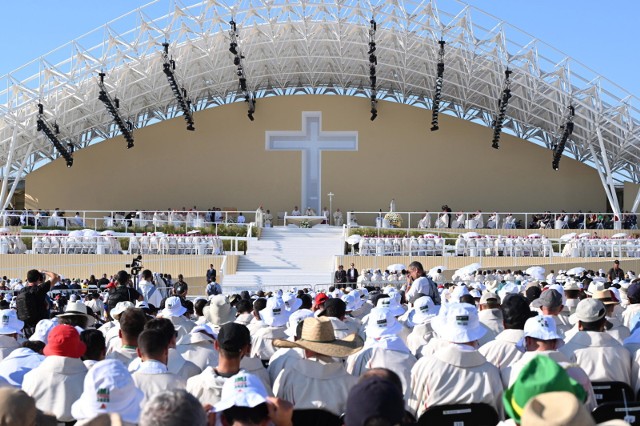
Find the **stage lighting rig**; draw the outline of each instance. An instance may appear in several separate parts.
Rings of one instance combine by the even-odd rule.
[[[44,117],[44,106],[39,102],[38,107],[37,130],[43,132],[59,153],[65,160],[68,168],[72,167],[73,163],[73,144],[67,142],[67,147],[66,149],[58,138],[60,131],[57,123],[50,125]]]
[[[439,43],[440,47],[438,55],[437,74],[435,88],[435,92],[433,100],[432,113],[431,131],[437,131],[439,128],[438,122],[439,114],[439,107],[442,95],[443,79],[445,66],[444,62],[445,48],[446,41],[440,39]]]
[[[243,61],[245,57],[242,53],[238,41],[237,23],[233,19],[229,22],[230,26],[229,35],[231,40],[229,50],[234,55],[233,64],[237,67],[236,74],[238,77],[240,89],[248,105],[248,111],[247,115],[250,120],[254,121],[255,106],[256,102],[255,98],[255,94],[248,90],[246,74],[244,70]]]
[[[125,121],[120,115],[119,109],[120,105],[117,97],[113,99],[110,96],[104,83],[104,78],[106,74],[100,71],[98,84],[100,88],[99,96],[99,100],[104,103],[107,110],[113,118],[113,120],[120,130],[127,143],[127,149],[134,147],[134,140],[132,132],[133,130],[133,124],[129,121]]]
[[[375,37],[377,29],[377,24],[375,19],[371,19],[369,33],[369,48],[367,53],[369,56],[369,72],[371,95],[371,121],[374,121],[377,117],[377,92],[376,88],[377,84],[376,68],[378,63],[376,53],[376,44]]]
[[[512,97],[510,87],[510,76],[513,72],[507,68],[505,72],[505,76],[504,87],[501,97],[498,102],[499,108],[498,114],[493,123],[494,132],[493,134],[492,147],[495,149],[499,149],[499,144],[500,136],[506,114],[507,109],[509,100]]]
[[[169,57],[169,43],[167,42],[163,43],[164,50],[163,53],[164,64],[163,62],[163,71],[167,77],[170,86],[187,123],[187,130],[191,131],[195,130],[193,117],[192,113],[191,102],[188,96],[185,88],[179,85],[175,73],[175,67],[176,69],[175,61]]]
[[[562,133],[560,138],[560,142],[554,147],[553,159],[552,164],[552,168],[557,171],[559,170],[559,163],[566,144],[574,129],[574,124],[573,120],[575,115],[575,107],[569,105],[568,107],[569,111],[568,115],[567,120],[560,128]]]

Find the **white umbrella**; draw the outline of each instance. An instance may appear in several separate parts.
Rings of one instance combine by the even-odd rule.
[[[462,234],[463,238],[465,238],[465,239],[478,237],[480,235],[476,232],[469,232]]]
[[[99,234],[97,231],[89,229],[86,229],[82,231],[82,235],[86,237],[91,237],[98,236]]]
[[[443,271],[446,269],[444,266],[440,265],[441,266],[436,266],[430,269],[427,275],[432,276],[436,274],[438,270]]]
[[[454,274],[454,276],[458,276],[469,275],[475,272],[482,267],[479,263],[473,263],[457,270]]]
[[[535,234],[532,234],[528,235],[528,238],[539,238],[542,236],[539,234],[533,233]]]
[[[628,235],[625,233],[617,233],[613,235],[612,234],[611,238],[626,238]],[[1,233],[1,229],[0,231]]]
[[[563,241],[569,241],[574,238],[577,234],[574,232],[566,234],[565,234],[560,237],[560,240]]]
[[[80,237],[84,236],[84,235],[83,231],[77,230],[73,230],[75,231],[71,231],[68,235],[70,237]]]
[[[584,238],[589,237],[592,235],[589,233],[582,233],[578,235],[578,238]]]
[[[386,269],[391,272],[394,271],[399,271],[406,270],[407,268],[405,265],[401,264],[390,264]]]
[[[585,270],[586,272],[586,268],[582,267],[574,267],[566,272],[567,275],[577,275],[582,274]]]
[[[538,266],[531,266],[533,267],[529,267],[525,272],[527,274],[531,276],[535,276],[534,275],[538,276],[545,273],[545,268]]]
[[[362,237],[362,236],[355,234],[353,234],[346,239],[346,242],[352,245],[358,244],[361,241]]]
[[[100,235],[105,236],[110,236],[114,235],[114,231],[110,230],[105,230],[100,233]]]
[[[200,232],[200,230],[190,230],[192,231],[188,231],[187,234],[188,235],[199,234]]]
[[[48,233],[48,235],[61,235],[64,233],[60,230],[50,230]],[[4,232],[1,228],[0,231],[0,232]]]

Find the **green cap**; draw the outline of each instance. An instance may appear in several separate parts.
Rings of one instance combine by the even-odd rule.
[[[503,399],[505,410],[509,417],[518,423],[520,422],[521,416],[528,401],[539,394],[551,392],[564,391],[572,393],[582,402],[586,400],[587,394],[582,385],[570,377],[566,371],[555,361],[548,356],[538,355],[526,364],[511,387],[506,390],[503,395]]]

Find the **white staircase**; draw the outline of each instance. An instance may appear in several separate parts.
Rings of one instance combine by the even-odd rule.
[[[224,276],[222,286],[225,293],[235,292],[244,289],[250,290],[254,289],[273,290],[277,288],[293,286],[304,286],[331,282],[334,268],[333,262],[334,256],[342,253],[342,228],[336,227],[320,227],[305,229],[290,227],[277,227],[275,228],[263,228],[261,238],[255,242],[251,242],[245,255],[240,255],[236,274]]]

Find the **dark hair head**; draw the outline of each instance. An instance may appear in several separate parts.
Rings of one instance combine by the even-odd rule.
[[[38,340],[34,341],[30,340],[27,340],[23,342],[21,346],[24,348],[30,349],[35,352],[42,355],[43,353],[44,348],[46,344],[43,342]]]
[[[528,300],[520,294],[508,294],[502,302],[501,309],[502,311],[505,328],[510,329],[524,329],[524,325],[527,319],[537,315],[537,314],[530,309]]]
[[[105,338],[102,332],[98,330],[94,329],[89,329],[83,331],[80,335],[80,340],[86,345],[86,349],[85,353],[82,357],[83,360],[93,360],[98,361],[102,359],[105,353],[106,349],[106,345]]]
[[[262,403],[252,408],[248,407],[233,406],[221,413],[229,425],[235,424],[237,422],[241,424],[259,424],[265,420],[269,420],[269,415],[268,408],[266,403]]]
[[[138,308],[127,308],[120,316],[119,321],[120,329],[123,335],[132,338],[137,338],[144,329],[147,319],[145,312]]]
[[[146,280],[148,280],[152,278],[152,274],[151,270],[147,269],[146,269],[142,271],[142,277]]]
[[[602,331],[603,327],[607,320],[605,315],[602,318],[594,322],[584,322],[580,321],[581,326],[583,331],[593,331],[597,332]]]
[[[329,317],[340,318],[344,317],[346,314],[346,303],[342,300],[338,298],[331,298],[324,302],[324,311],[325,315]]]
[[[459,302],[461,303],[465,303],[469,304],[473,306],[476,304],[476,300],[474,298],[471,294],[465,294],[459,298]]]
[[[195,314],[200,317],[204,316],[203,309],[206,305],[208,300],[204,299],[198,299],[194,304],[194,306]]]
[[[265,298],[257,298],[253,303],[253,307],[254,311],[258,312],[262,310],[266,307],[266,304],[267,302]]]
[[[300,309],[307,309],[311,310],[313,302],[311,296],[308,295],[310,294],[304,293],[303,294],[298,296],[302,301],[302,305],[301,305]]]
[[[242,299],[240,299],[236,305],[236,309],[238,313],[239,314],[250,313],[253,309],[253,305],[250,300]]]
[[[30,283],[35,283],[39,282],[42,278],[42,274],[38,270],[34,269],[27,271],[27,281]]]
[[[414,261],[410,263],[408,267],[409,269],[416,268],[419,274],[420,273],[424,273],[424,268],[421,262],[417,261]]]
[[[81,314],[73,315],[57,316],[59,324],[65,324],[70,325],[76,327],[76,326],[85,329],[87,328],[88,321],[88,317]],[[86,310],[89,310],[88,306]]]
[[[169,319],[163,318],[156,318],[147,322],[144,327],[144,330],[157,330],[163,333],[163,337],[166,341],[166,345],[168,346],[172,338],[176,337],[177,333],[173,324]]]
[[[390,296],[386,294],[382,293],[378,293],[371,296],[371,300],[373,304],[373,306],[377,306],[377,304],[380,299],[389,298]]]
[[[142,355],[153,358],[161,356],[165,350],[169,348],[170,339],[167,339],[166,333],[160,329],[146,329],[138,336],[138,347]]]
[[[116,274],[115,278],[117,282],[121,285],[125,285],[129,282],[130,278],[130,274],[126,271],[125,270],[121,270]]]

